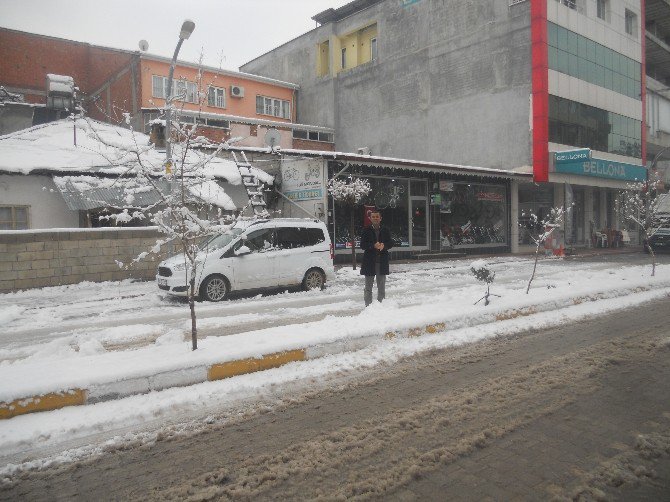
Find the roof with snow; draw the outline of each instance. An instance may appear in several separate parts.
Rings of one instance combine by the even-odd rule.
[[[277,153],[289,156],[320,158],[345,163],[413,170],[423,172],[483,176],[498,178],[526,180],[532,180],[532,173],[523,171],[489,168],[465,165],[416,160],[342,152],[290,149],[276,149]],[[233,146],[229,150],[263,153],[269,153],[269,148]]]
[[[124,174],[131,174],[142,166],[158,175],[164,172],[165,150],[159,150],[149,143],[149,136],[133,130],[89,119],[66,119],[25,129],[0,137],[0,173],[69,175],[80,174],[118,176]],[[192,169],[199,169],[200,173],[237,185],[241,184],[241,178],[235,162],[214,156],[215,152],[189,149],[185,157],[185,165]],[[252,168],[252,172],[262,182],[272,184],[272,176],[259,169]],[[173,144],[173,158],[180,159],[183,153],[179,144]]]

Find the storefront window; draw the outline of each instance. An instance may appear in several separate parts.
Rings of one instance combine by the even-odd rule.
[[[549,185],[520,185],[518,190],[519,210],[518,220],[519,222],[519,244],[529,245],[534,244],[533,237],[539,234],[541,227],[539,223],[545,219],[550,213],[553,206],[553,186]]]
[[[504,186],[456,183],[440,181],[440,225],[441,249],[476,245],[497,244],[504,244],[507,240],[506,195],[506,190]]]
[[[349,229],[352,209],[354,213],[356,239],[356,247],[360,244],[359,239],[362,229],[366,222],[366,213],[375,208],[381,212],[383,225],[389,228],[396,247],[409,247],[409,180],[405,179],[373,178],[365,178],[370,182],[371,190],[370,195],[353,208],[349,206],[335,202],[335,249],[341,249],[350,248],[351,237]]]

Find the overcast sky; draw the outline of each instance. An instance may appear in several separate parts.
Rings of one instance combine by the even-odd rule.
[[[197,24],[194,33],[183,45],[178,59],[197,63],[202,50],[205,65],[235,70],[244,63],[316,27],[311,17],[329,8],[336,8],[346,4],[352,0],[192,0],[188,1],[162,0],[0,0],[0,26],[35,33],[122,49],[137,50],[139,41],[143,39],[149,43],[149,53],[172,57],[182,22],[187,17]]]

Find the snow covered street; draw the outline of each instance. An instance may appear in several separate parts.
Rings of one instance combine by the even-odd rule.
[[[218,304],[202,303],[197,305],[201,344],[194,353],[186,340],[189,325],[187,304],[163,298],[152,283],[92,283],[0,295],[0,317],[5,329],[0,336],[0,402],[71,389],[112,389],[127,398],[0,420],[0,445],[8,465],[1,471],[7,474],[19,468],[12,463],[37,451],[54,453],[63,446],[86,445],[93,434],[111,439],[119,434],[149,429],[164,421],[183,421],[206,416],[215,409],[267,397],[283,386],[314,386],[334,375],[372,366],[431,349],[456,346],[515,333],[531,328],[540,329],[637,305],[670,295],[670,266],[662,256],[655,277],[650,277],[651,267],[644,255],[624,254],[603,259],[542,259],[529,296],[524,292],[532,267],[531,259],[515,257],[490,258],[485,261],[497,275],[490,291],[498,295],[489,306],[474,303],[485,293],[485,286],[477,282],[469,270],[473,260],[393,264],[387,284],[387,302],[362,309],[362,278],[348,267],[339,269],[336,280],[321,292],[285,292],[274,295],[241,297]],[[206,365],[306,347],[321,356],[268,371],[178,388],[166,384],[164,390],[134,396],[131,388],[140,379],[167,372],[186,373]],[[416,331],[432,325],[432,332]]]

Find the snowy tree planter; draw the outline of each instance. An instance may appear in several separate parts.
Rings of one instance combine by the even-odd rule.
[[[628,190],[621,192],[619,210],[624,219],[637,225],[642,233],[644,248],[649,253],[652,264],[652,271],[651,276],[655,276],[656,260],[654,249],[649,243],[651,237],[660,229],[670,227],[670,195],[666,193],[661,193],[662,181],[657,172],[651,172],[647,181],[630,184]]]
[[[533,270],[527,286],[526,294],[528,294],[530,289],[531,284],[535,276],[539,256],[540,248],[552,235],[556,229],[561,227],[564,218],[567,211],[562,207],[556,207],[551,209],[546,218],[540,221],[536,214],[532,214],[528,215],[533,228],[537,228],[539,223],[540,232],[535,235],[531,234],[531,238],[536,246]]]
[[[329,181],[328,191],[335,201],[345,204],[351,208],[350,231],[353,269],[356,270],[355,222],[355,208],[361,201],[365,197],[370,193],[371,189],[369,182],[361,178],[354,178],[350,177],[346,179],[338,179],[334,178]]]
[[[475,305],[484,299],[484,305],[487,306],[490,302],[489,298],[492,296],[501,297],[498,295],[490,293],[490,286],[493,282],[495,278],[495,272],[492,272],[488,267],[487,263],[483,260],[477,260],[471,264],[470,270],[477,280],[486,284],[487,288],[485,295],[476,302]]]

